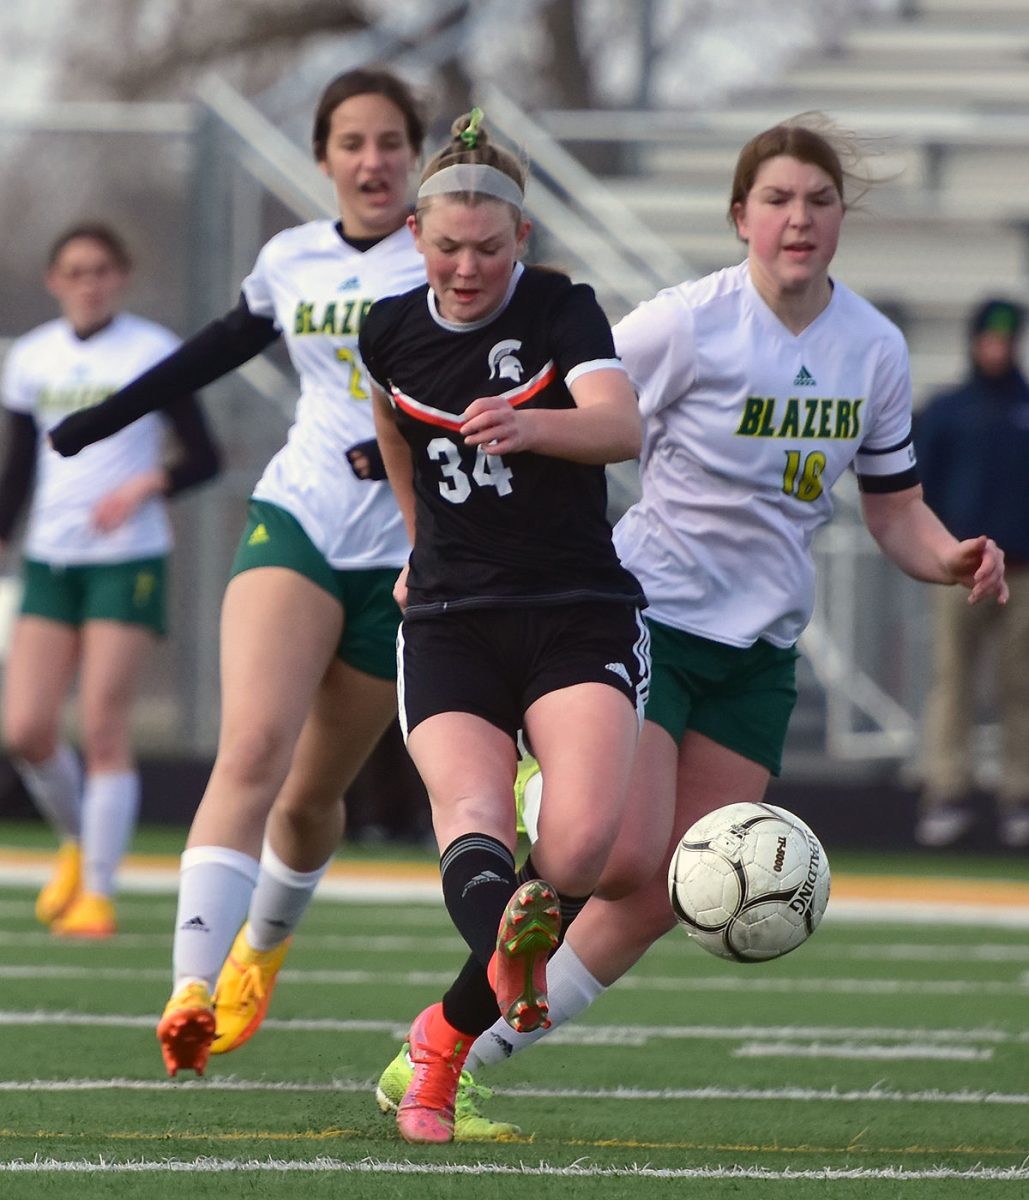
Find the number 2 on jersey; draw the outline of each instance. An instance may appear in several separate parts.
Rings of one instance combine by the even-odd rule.
[[[440,437],[430,441],[427,447],[428,457],[440,464],[440,470],[443,477],[438,485],[441,496],[453,504],[463,503],[471,493],[473,482],[480,487],[494,487],[499,496],[509,495],[512,490],[510,469],[504,465],[501,456],[487,454],[481,446],[476,447],[476,459],[470,474],[462,466],[459,448],[449,439]]]
[[[823,488],[821,477],[826,465],[826,457],[823,451],[812,451],[801,461],[801,452],[796,450],[788,450],[785,455],[787,460],[783,478],[783,492],[805,502],[812,502],[822,494]]]

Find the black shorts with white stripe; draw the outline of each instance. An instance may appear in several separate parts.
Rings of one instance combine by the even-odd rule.
[[[398,680],[401,726],[405,736],[427,717],[451,711],[476,714],[516,738],[526,711],[539,697],[580,683],[601,682],[617,688],[632,702],[640,722],[649,684],[650,661],[649,635],[638,606],[604,601],[561,605],[468,609],[402,623],[398,640]]]

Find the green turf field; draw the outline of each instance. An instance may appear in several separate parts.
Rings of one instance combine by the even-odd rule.
[[[33,887],[0,887],[0,1197],[161,1197],[488,1197],[506,1190],[538,1200],[586,1197],[927,1198],[1029,1196],[1029,912],[997,924],[879,923],[850,905],[846,919],[830,914],[810,943],[779,962],[745,967],[720,962],[675,933],[578,1023],[480,1079],[496,1089],[485,1109],[524,1127],[524,1139],[497,1145],[408,1147],[374,1105],[373,1084],[415,1012],[439,995],[464,954],[441,905],[318,901],[291,953],[265,1027],[250,1045],[212,1061],[204,1080],[166,1081],[152,1027],[168,992],[173,894],[127,894],[119,907],[123,933],[105,944],[63,944],[33,922]],[[838,855],[833,864],[841,889],[848,874],[911,869],[1026,881],[1025,860],[891,859]],[[136,849],[180,849],[181,833],[143,832]],[[41,844],[32,827],[0,827],[0,846]]]

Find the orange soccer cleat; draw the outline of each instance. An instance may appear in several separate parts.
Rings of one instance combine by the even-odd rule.
[[[562,920],[556,890],[545,881],[536,879],[520,885],[511,898],[500,923],[496,951],[490,962],[488,972],[502,1015],[516,1032],[528,1032],[549,1026],[546,975],[546,961],[558,943]]]

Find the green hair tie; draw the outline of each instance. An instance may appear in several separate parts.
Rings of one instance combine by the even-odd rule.
[[[483,110],[474,106],[470,113],[468,126],[459,136],[467,149],[476,149],[479,133],[479,126],[484,117]]]

